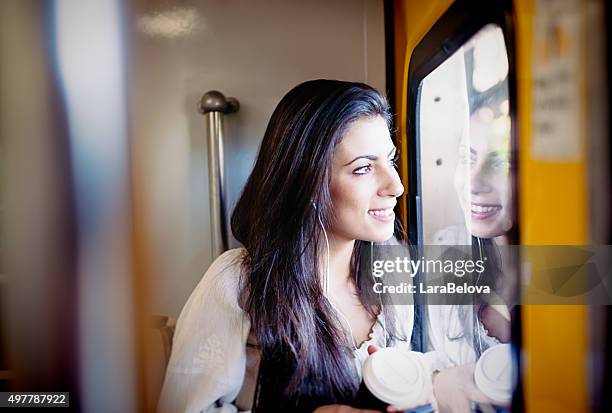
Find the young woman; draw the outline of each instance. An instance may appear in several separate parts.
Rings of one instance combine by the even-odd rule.
[[[350,412],[361,378],[361,367],[368,353],[379,347],[396,346],[408,348],[413,326],[413,308],[409,306],[384,306],[382,300],[371,300],[371,276],[360,273],[358,263],[362,249],[372,243],[384,243],[394,238],[396,200],[404,191],[396,170],[396,149],[391,139],[389,106],[381,94],[365,84],[326,80],[315,80],[298,85],[281,100],[270,119],[255,166],[232,216],[232,231],[245,248],[228,251],[213,263],[189,299],[179,318],[159,407],[161,412],[228,412],[236,410],[310,412]]]

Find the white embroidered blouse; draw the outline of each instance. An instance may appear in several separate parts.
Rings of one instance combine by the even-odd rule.
[[[250,322],[247,315],[238,304],[238,287],[241,263],[245,249],[228,250],[213,262],[187,301],[178,319],[170,358],[158,407],[160,413],[196,412],[217,413],[233,413],[239,411],[249,411],[252,407],[259,362],[259,351],[251,345],[255,341],[250,331]],[[356,367],[360,376],[363,363],[368,356],[367,347],[372,344],[384,347],[387,338],[380,315],[371,331],[369,340],[365,341],[354,351]],[[397,330],[400,337],[408,337],[408,342],[393,340],[394,345],[408,348],[414,321],[413,306],[395,306],[398,316]]]

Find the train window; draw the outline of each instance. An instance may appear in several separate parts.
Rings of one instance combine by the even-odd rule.
[[[418,102],[420,162],[423,243],[427,245],[469,246],[486,246],[484,254],[491,255],[492,249],[496,256],[508,252],[494,247],[508,244],[507,234],[513,225],[511,178],[510,170],[511,136],[508,77],[509,70],[508,57],[502,30],[498,25],[488,23],[422,80]],[[447,365],[461,365],[476,361],[488,348],[510,340],[510,309],[502,305],[490,306],[478,301],[471,305],[449,306],[438,303],[428,307],[428,331],[426,345],[429,349],[440,350]],[[494,291],[508,297],[507,287],[515,284],[504,282],[510,271],[500,271],[496,268],[484,273],[494,280]]]
[[[439,253],[447,254],[450,247],[487,262],[485,271],[471,279],[472,285],[490,285],[492,295],[465,294],[459,302],[453,293],[433,301],[426,293],[418,297],[417,316],[419,327],[413,335],[413,346],[423,351],[435,350],[439,369],[455,367],[473,376],[478,389],[492,400],[505,400],[497,406],[512,404],[520,409],[521,399],[517,350],[520,346],[520,335],[514,335],[521,315],[515,304],[518,275],[516,250],[508,245],[517,244],[515,143],[512,118],[514,106],[513,52],[509,37],[511,20],[509,9],[484,3],[483,9],[469,9],[469,3],[455,3],[413,51],[409,71],[408,121],[409,133],[409,183],[408,213],[410,238],[428,259]],[[439,275],[422,270],[418,275],[420,282],[430,282]],[[492,380],[485,384],[483,374]]]
[[[423,79],[418,105],[422,199],[422,228],[424,244],[451,245],[470,245],[473,237],[491,239],[506,244],[506,233],[512,226],[512,206],[510,176],[510,155],[511,151],[508,80],[508,59],[503,34],[499,26],[491,24],[483,28],[449,58]]]

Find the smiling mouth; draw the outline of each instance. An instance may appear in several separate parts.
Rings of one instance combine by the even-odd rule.
[[[393,220],[394,216],[393,208],[389,208],[387,209],[374,209],[368,210],[368,215],[372,216],[373,218],[383,222],[387,222]]]
[[[483,220],[484,219],[488,219],[498,214],[498,212],[502,209],[501,205],[497,204],[479,204],[471,203],[471,214],[472,218],[477,219]]]

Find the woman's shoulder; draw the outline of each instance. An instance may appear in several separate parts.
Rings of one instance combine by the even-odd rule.
[[[224,285],[226,284],[230,284],[239,278],[242,270],[242,265],[246,252],[245,248],[236,248],[224,252],[214,260],[205,273],[202,278],[202,281],[215,281]]]
[[[194,290],[186,305],[197,307],[201,305],[208,306],[214,304],[218,310],[222,308],[226,310],[230,309],[235,311],[240,309],[238,302],[238,296],[241,279],[242,269],[242,264],[246,251],[244,248],[236,248],[225,252],[215,259],[206,271]]]

